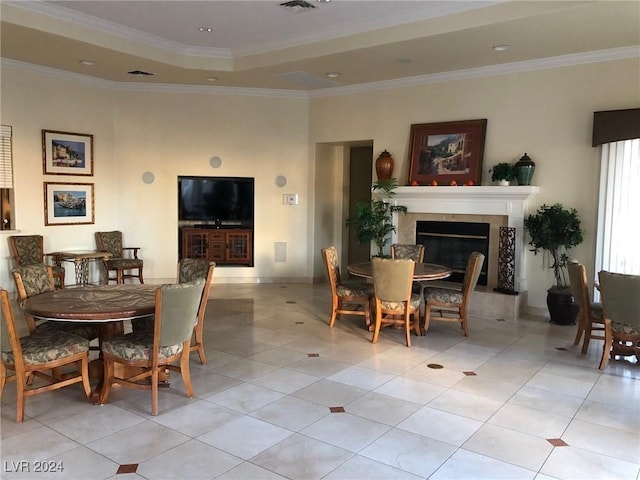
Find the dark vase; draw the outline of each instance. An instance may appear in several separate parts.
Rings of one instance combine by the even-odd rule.
[[[388,151],[384,150],[375,161],[375,167],[378,180],[389,180],[392,176],[394,165],[394,159]]]
[[[527,154],[526,152],[519,160],[515,165],[515,167],[518,183],[520,185],[530,185],[533,174],[535,170],[535,164]]]
[[[550,316],[550,322],[559,325],[574,325],[576,320],[579,308],[575,301],[570,289],[567,287],[557,287],[553,286],[548,290],[547,299],[547,304]]]

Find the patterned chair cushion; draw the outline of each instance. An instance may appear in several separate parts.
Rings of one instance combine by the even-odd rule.
[[[21,347],[25,364],[30,364],[43,363],[56,360],[76,354],[89,351],[89,340],[78,336],[49,329],[24,337],[20,338]],[[2,357],[5,363],[12,365],[15,363],[13,352],[7,351],[3,351]]]
[[[137,268],[143,266],[143,260],[139,259],[133,259],[117,258],[115,259],[111,259],[106,261],[108,268]]]
[[[36,330],[37,333],[51,331],[75,335],[90,340],[98,338],[98,327],[89,323],[71,322],[46,321],[37,325]]]
[[[43,254],[41,244],[41,237],[34,235],[29,235],[25,236],[16,236],[12,238],[19,258],[20,265],[29,265],[42,263],[43,259]]]
[[[420,253],[423,248],[423,245],[398,244],[394,244],[392,248],[394,249],[394,254],[395,258],[400,259],[409,259],[419,263],[420,259]]]
[[[208,275],[210,264],[211,263],[207,260],[186,258],[180,259],[179,275],[178,282],[180,283],[191,282],[200,279],[206,279]]]
[[[614,333],[618,333],[628,335],[640,335],[640,330],[636,327],[625,324],[624,323],[612,322],[611,326]]]
[[[15,269],[20,275],[27,297],[29,297],[53,290],[54,289],[50,282],[48,274],[47,265],[40,263],[36,264],[19,267]]]
[[[439,303],[460,304],[463,302],[463,293],[460,291],[452,289],[433,287],[427,287],[424,293],[426,303],[427,302],[431,301]]]
[[[112,258],[120,258],[122,255],[122,237],[121,232],[117,231],[113,231],[111,232],[101,232],[99,233],[104,250],[112,254]]]
[[[374,293],[373,289],[373,285],[364,283],[343,283],[336,286],[337,295],[341,297],[372,297]]]
[[[123,336],[115,337],[103,342],[102,347],[103,351],[109,355],[127,360],[150,360],[153,343],[153,332],[141,331],[137,331]],[[179,344],[159,347],[159,358],[161,361],[179,353],[182,351],[183,343]]]
[[[403,310],[404,306],[403,302],[385,301],[381,299],[381,304],[383,309],[396,310]],[[411,294],[411,306],[418,310],[419,310],[422,302],[421,296],[417,294]]]

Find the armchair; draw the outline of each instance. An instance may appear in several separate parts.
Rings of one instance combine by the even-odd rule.
[[[9,236],[8,239],[10,251],[13,261],[13,267],[19,267],[45,263],[46,256],[52,258],[51,266],[56,288],[64,288],[65,280],[65,270],[61,265],[61,258],[54,253],[52,254],[44,253],[44,243],[43,236],[39,235],[23,235],[19,236]]]
[[[95,237],[98,250],[110,253],[111,257],[103,261],[105,272],[105,283],[109,283],[112,279],[118,284],[124,284],[126,278],[137,278],[141,284],[144,283],[143,278],[143,260],[138,258],[138,252],[141,247],[124,247],[122,232],[118,231],[110,231],[108,232],[96,232]],[[115,272],[115,277],[111,276],[110,272]]]

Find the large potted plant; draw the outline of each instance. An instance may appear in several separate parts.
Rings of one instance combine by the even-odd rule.
[[[548,289],[547,300],[551,322],[562,324],[574,324],[578,309],[573,298],[567,278],[566,269],[571,248],[583,242],[583,233],[577,211],[575,208],[567,209],[558,203],[553,205],[543,205],[539,207],[536,213],[525,218],[524,225],[530,236],[530,243],[534,254],[543,253],[543,266],[552,269],[555,279],[555,285]]]
[[[396,178],[388,178],[390,179],[379,180],[373,184],[373,191],[380,191],[381,195],[377,198],[373,198],[367,201],[361,201],[356,204],[354,216],[348,218],[346,221],[347,226],[355,228],[356,238],[358,243],[363,244],[374,242],[378,253],[374,256],[384,257],[383,253],[384,247],[389,241],[391,233],[396,231],[392,221],[393,213],[398,212],[407,213],[407,207],[398,205],[393,205],[391,199],[395,194],[394,190],[398,186]]]

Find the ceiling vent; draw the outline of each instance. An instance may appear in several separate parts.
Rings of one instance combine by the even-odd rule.
[[[298,13],[312,10],[316,8],[314,5],[303,0],[292,0],[287,2],[281,3],[280,6],[294,13]]]

